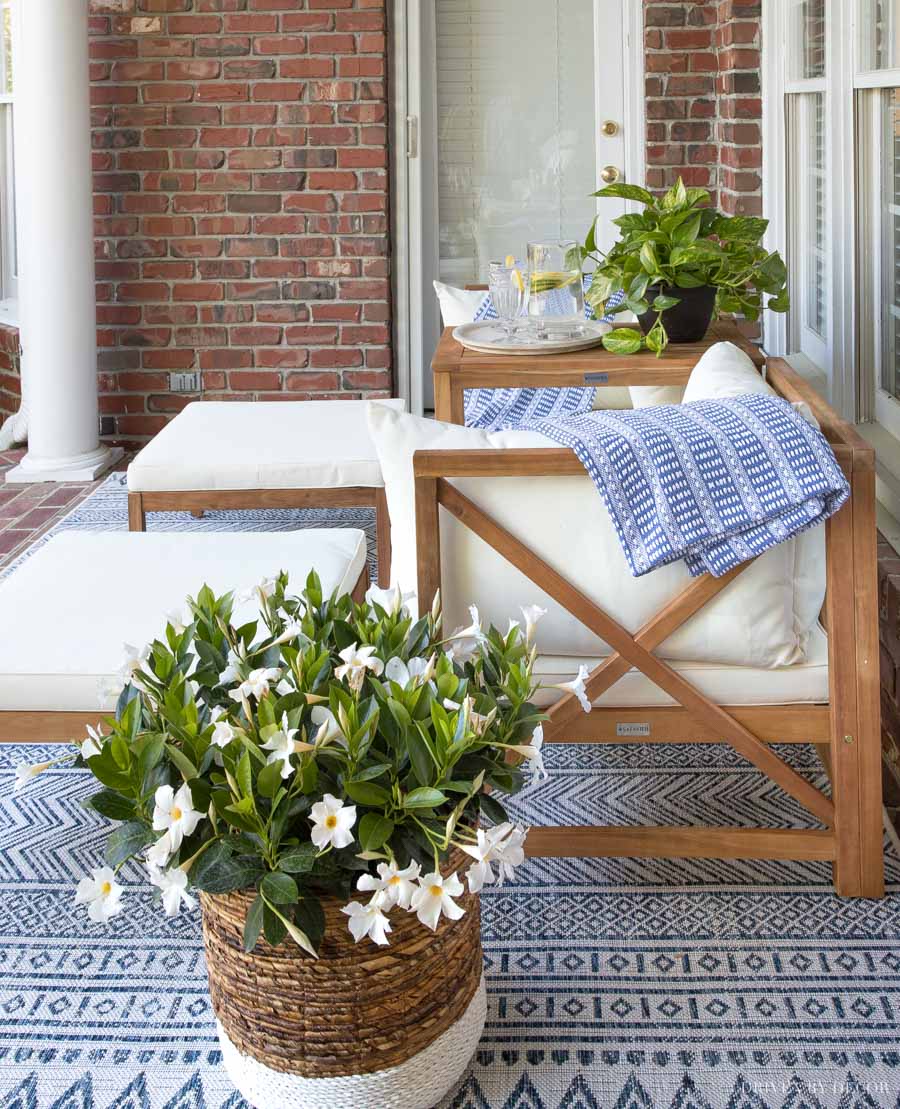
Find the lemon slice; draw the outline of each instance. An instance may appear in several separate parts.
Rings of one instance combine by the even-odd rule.
[[[512,254],[508,254],[505,258],[504,265],[507,267],[511,267],[515,266],[515,258]]]
[[[535,293],[544,293],[566,287],[576,281],[579,277],[579,273],[556,271],[534,271],[531,276],[531,290]]]
[[[523,277],[519,269],[514,267],[511,271],[510,279],[519,291],[523,293],[525,292],[525,286]]]

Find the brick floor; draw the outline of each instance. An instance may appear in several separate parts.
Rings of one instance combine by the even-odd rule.
[[[25,485],[4,485],[4,474],[19,462],[24,454],[24,450],[0,451],[0,568],[9,563],[40,536],[50,529],[101,484],[106,475],[92,483],[36,483]],[[128,460],[123,460],[117,468],[125,469]]]

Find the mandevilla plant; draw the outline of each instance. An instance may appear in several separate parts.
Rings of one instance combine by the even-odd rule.
[[[755,321],[764,307],[780,313],[789,309],[785,265],[778,252],[768,252],[760,244],[769,222],[765,219],[743,216],[726,216],[707,206],[711,195],[703,188],[686,188],[681,178],[660,198],[640,186],[615,182],[592,195],[634,200],[646,205],[642,213],[628,213],[612,220],[623,233],[607,255],[597,248],[594,222],[580,251],[582,263],[591,258],[596,265],[586,299],[598,316],[630,310],[639,316],[652,311],[657,316],[646,336],[633,328],[617,328],[602,338],[605,348],[616,353],[633,353],[645,346],[659,356],[669,343],[664,316],[680,302],[677,290],[707,286],[715,289],[715,312],[742,314]],[[618,306],[607,308],[607,299],[617,290],[625,290],[625,299]],[[763,294],[770,298],[763,305]]]
[[[301,596],[289,596],[286,574],[253,587],[260,616],[236,627],[234,594],[217,596],[206,586],[147,648],[128,653],[116,713],[80,744],[75,765],[86,765],[103,786],[85,804],[118,823],[107,840],[105,864],[80,883],[75,900],[86,903],[92,919],[105,922],[123,908],[118,872],[132,858],[145,866],[169,916],[195,901],[188,889],[217,894],[255,888],[243,937],[249,951],[262,933],[275,946],[288,937],[314,956],[325,931],[320,896],[350,898],[353,887],[369,896],[344,907],[352,936],[387,944],[391,909],[413,911],[427,928],[464,913],[455,900],[465,889],[456,873],[442,877],[442,864],[453,849],[472,858],[466,875],[471,892],[508,876],[524,855],[525,830],[510,823],[502,804],[485,786],[514,795],[525,783],[524,769],[542,777],[542,715],[534,705],[535,624],[544,610],[524,608],[525,628],[513,620],[507,632],[483,629],[474,606],[471,625],[443,638],[439,598],[427,614],[414,621],[399,590],[370,589],[361,605],[346,595],[324,597],[318,576],[311,572]],[[587,711],[583,671],[559,688],[574,692]],[[47,763],[18,768],[18,786],[47,768]]]

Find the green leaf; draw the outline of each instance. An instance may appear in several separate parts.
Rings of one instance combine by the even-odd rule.
[[[281,771],[282,763],[280,759],[268,764],[260,771],[257,781],[257,789],[262,796],[270,799],[274,798],[282,782]],[[244,758],[248,757],[245,752]]]
[[[496,824],[504,823],[508,820],[508,816],[504,807],[496,798],[489,794],[484,793],[480,795],[480,805],[482,811],[487,818]]]
[[[656,275],[659,271],[659,264],[653,242],[648,241],[643,244],[640,251],[640,260],[643,267],[649,275]]]
[[[318,951],[325,933],[326,922],[325,915],[320,902],[316,897],[305,894],[294,910],[294,919],[297,925],[305,935],[313,949]]]
[[[415,789],[405,796],[403,803],[404,808],[408,809],[427,808],[434,808],[448,800],[446,794],[437,789],[425,787]]]
[[[609,197],[635,200],[647,205],[654,205],[654,196],[646,189],[636,185],[620,182],[605,187],[591,195],[598,197]]]
[[[263,925],[265,938],[270,945],[274,947],[278,946],[282,941],[287,933],[287,929],[284,922],[278,914],[268,905],[264,904],[263,913]]]
[[[210,847],[197,861],[192,867],[190,875],[192,886],[212,894],[221,894],[253,886],[262,872],[262,864],[259,859],[249,856],[231,856],[224,844],[222,848]]]
[[[293,904],[298,900],[299,892],[296,882],[287,873],[271,872],[265,875],[260,884],[260,891],[265,898],[274,905]]]
[[[359,825],[358,834],[359,841],[364,851],[376,851],[384,845],[393,833],[395,826],[394,822],[388,818],[377,813],[366,813],[362,818]]]
[[[235,778],[243,799],[248,798],[252,798],[252,772],[249,754],[245,749],[236,767]]]
[[[356,781],[367,781],[376,779],[380,777],[387,771],[391,769],[391,764],[387,763],[378,763],[356,773],[355,778]]]
[[[185,781],[199,777],[199,772],[197,768],[191,761],[179,748],[172,743],[166,743],[165,746],[166,753],[181,773]]]
[[[120,735],[114,735],[108,744],[115,764],[122,770],[128,770],[131,762],[131,754],[128,745]]]
[[[653,309],[658,312],[664,311],[680,303],[680,299],[673,297],[660,294],[656,297],[652,304]]]
[[[345,791],[351,799],[360,804],[372,807],[381,808],[390,803],[390,794],[386,789],[371,782],[347,781],[345,785]]]
[[[246,952],[252,951],[257,943],[263,927],[264,909],[264,902],[258,894],[247,912],[243,934],[243,947]]]
[[[605,349],[616,354],[633,354],[640,350],[643,345],[642,334],[633,328],[618,328],[603,336],[602,343]]]
[[[660,206],[663,210],[672,211],[688,206],[689,202],[687,192],[683,181],[680,176],[675,184],[670,188],[660,201]]]
[[[308,842],[291,849],[280,857],[278,863],[279,870],[288,873],[306,873],[311,870],[315,862],[318,850],[312,843]]]
[[[130,821],[115,828],[110,835],[107,841],[105,853],[105,860],[110,867],[117,867],[150,843],[154,837],[152,830],[145,824],[135,821]]]
[[[101,815],[109,819],[121,821],[131,819],[136,813],[136,804],[113,790],[104,789],[84,801],[84,805],[93,809]]]

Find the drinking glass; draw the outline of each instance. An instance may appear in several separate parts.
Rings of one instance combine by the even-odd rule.
[[[522,313],[525,297],[525,282],[522,271],[522,267],[498,262],[491,262],[489,268],[489,287],[492,300],[499,322],[505,333],[507,342],[512,342],[515,329],[515,322]]]
[[[537,338],[569,338],[582,333],[584,321],[584,301],[580,251],[577,243],[573,239],[543,242],[529,242],[527,248],[528,272],[527,314]]]

